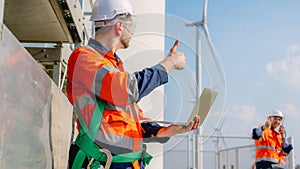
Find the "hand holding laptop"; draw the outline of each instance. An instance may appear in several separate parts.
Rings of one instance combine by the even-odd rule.
[[[199,126],[200,122],[200,116],[196,115],[192,121],[190,122],[188,126],[182,125],[173,125],[163,128],[157,133],[157,137],[171,137],[175,135],[188,132],[192,130],[196,130]]]

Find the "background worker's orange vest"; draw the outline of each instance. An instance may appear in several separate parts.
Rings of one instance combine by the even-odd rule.
[[[280,133],[274,130],[272,130],[269,128],[268,128],[263,131],[262,135],[259,140],[255,140],[256,150],[256,162],[262,161],[266,161],[271,162],[275,164],[285,163],[286,161],[285,157],[283,156],[287,156],[282,152],[282,139]]]

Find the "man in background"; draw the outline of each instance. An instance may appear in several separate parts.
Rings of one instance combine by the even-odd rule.
[[[278,169],[286,163],[286,159],[285,158],[293,148],[292,145],[286,142],[286,132],[284,126],[280,124],[284,118],[284,114],[279,110],[272,110],[269,115],[265,124],[260,127],[253,129],[252,133],[252,137],[255,141],[256,151],[256,169]],[[278,126],[279,128],[277,132]]]

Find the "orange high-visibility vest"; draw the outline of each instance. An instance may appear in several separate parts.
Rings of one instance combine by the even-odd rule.
[[[263,131],[262,135],[259,140],[255,140],[256,150],[256,162],[262,161],[266,161],[271,162],[275,164],[285,163],[286,161],[285,156],[288,154],[283,153],[282,150],[282,139],[280,133],[274,130],[272,130],[269,128],[268,128]]]
[[[85,124],[79,124],[82,126],[90,124],[96,101],[96,97],[106,101],[106,105],[103,116],[95,142],[102,148],[108,149],[114,154],[119,154],[138,151],[142,149],[143,132],[144,132],[138,120],[144,117],[141,110],[136,103],[139,93],[136,79],[133,74],[124,71],[121,60],[117,60],[112,52],[106,52],[90,47],[80,47],[73,51],[68,62],[68,82],[67,91],[69,101],[73,104],[78,115],[83,119]],[[132,162],[135,169],[139,168],[138,162]]]

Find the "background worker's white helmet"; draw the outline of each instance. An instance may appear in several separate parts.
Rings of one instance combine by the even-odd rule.
[[[133,15],[134,14],[130,3],[129,0],[96,0],[93,7],[91,19],[89,20],[94,21],[101,21],[113,19],[115,16],[123,14]]]
[[[285,115],[282,113],[283,112],[277,109],[272,110],[269,114],[269,117],[282,117],[280,118],[284,119]]]

